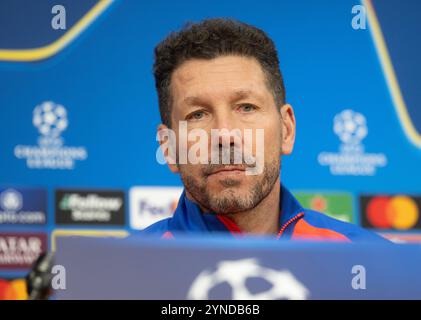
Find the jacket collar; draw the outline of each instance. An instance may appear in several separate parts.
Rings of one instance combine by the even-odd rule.
[[[280,227],[284,226],[287,222],[295,217],[299,214],[304,212],[304,209],[298,201],[287,188],[282,185],[281,184],[281,188],[280,213],[281,211],[280,218]]]
[[[217,214],[207,214],[202,213],[198,205],[187,198],[185,190],[184,190],[181,196],[177,207],[172,219],[170,221],[170,229],[175,231],[192,232],[222,232],[231,231],[231,233],[236,233],[241,232],[237,226],[229,219]],[[304,209],[289,191],[288,189],[281,185],[280,210],[280,218],[278,238],[282,236],[290,233],[288,229],[292,225],[304,215]]]

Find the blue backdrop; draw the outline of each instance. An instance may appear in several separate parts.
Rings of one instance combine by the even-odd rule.
[[[65,10],[65,29],[54,29],[51,22],[58,13],[51,13],[56,1],[5,1],[0,1],[0,186],[2,191],[0,233],[6,246],[11,246],[10,233],[17,238],[26,233],[46,233],[52,246],[57,230],[68,230],[60,234],[73,234],[80,230],[131,232],[141,225],[142,214],[158,218],[170,214],[180,189],[150,189],[150,187],[181,187],[180,179],[156,161],[156,129],[160,121],[152,71],[154,46],[171,31],[178,29],[186,22],[212,17],[232,17],[254,25],[266,31],[276,44],[285,81],[288,102],[294,106],[298,125],[296,145],[292,156],[284,158],[282,182],[319,209],[342,208],[349,220],[400,239],[418,240],[420,200],[421,121],[419,88],[420,24],[416,16],[421,8],[420,1],[369,1],[345,0],[295,1],[291,0],[193,1],[79,1],[61,0],[60,4]],[[96,202],[113,195],[117,201],[121,191],[123,204],[109,204],[102,217],[83,218],[83,223],[56,223],[56,215],[94,207]],[[23,275],[26,269],[15,269],[3,252],[0,258],[0,274],[8,278]],[[15,217],[24,215],[31,210],[47,214],[46,223],[31,223]],[[46,190],[45,209],[24,194]],[[335,194],[345,195],[350,200],[346,208],[335,202]],[[15,249],[16,256],[28,254],[24,249]],[[107,215],[124,215],[121,219],[107,219]],[[69,190],[67,195],[57,195],[55,190]],[[84,192],[90,190],[95,197],[88,198]]]

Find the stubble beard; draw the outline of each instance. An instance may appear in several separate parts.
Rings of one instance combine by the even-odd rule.
[[[183,166],[179,166],[181,178],[188,193],[199,206],[207,212],[225,215],[237,213],[251,210],[260,204],[270,193],[273,189],[280,175],[281,165],[281,158],[265,163],[262,174],[256,176],[252,185],[248,189],[245,195],[243,190],[240,196],[238,189],[241,188],[241,181],[233,178],[227,178],[220,181],[223,189],[216,194],[211,192],[207,185],[207,176],[205,172],[209,171],[209,167],[203,168],[200,178],[195,177],[188,169]]]

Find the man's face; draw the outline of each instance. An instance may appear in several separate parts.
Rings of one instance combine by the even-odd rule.
[[[208,146],[209,164],[188,164],[169,165],[172,172],[179,172],[187,192],[187,196],[199,204],[203,210],[223,214],[240,212],[252,209],[256,206],[276,187],[280,172],[280,157],[284,148],[284,153],[291,153],[295,132],[295,122],[292,109],[289,105],[277,106],[271,91],[268,87],[265,75],[259,63],[253,58],[234,56],[224,56],[209,60],[189,60],[177,68],[171,77],[172,112],[171,117],[173,129],[179,144],[179,131],[180,121],[187,121],[187,133],[196,128],[204,130],[209,136]],[[246,175],[247,164],[211,164],[211,154],[216,151],[211,145],[211,129],[239,129],[243,134],[245,129],[251,129],[253,134],[251,155],[256,156],[259,141],[256,136],[256,129],[263,129],[264,164],[263,171],[256,175]],[[231,151],[241,146],[244,152],[247,148],[244,144],[245,134],[240,140],[235,140],[231,137]],[[196,141],[190,141],[186,144],[188,151]],[[288,118],[286,126],[282,124],[284,116]]]

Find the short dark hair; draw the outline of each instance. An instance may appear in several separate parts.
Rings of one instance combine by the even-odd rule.
[[[235,55],[255,58],[260,64],[266,76],[267,82],[277,104],[281,105],[285,104],[285,90],[282,75],[280,71],[277,50],[272,40],[267,36],[265,32],[251,25],[231,19],[217,18],[204,20],[198,23],[190,23],[177,32],[173,32],[155,47],[155,62],[153,67],[162,123],[171,128],[171,102],[170,87],[171,77],[176,68],[186,61],[192,59],[213,59],[219,56],[230,55]]]

